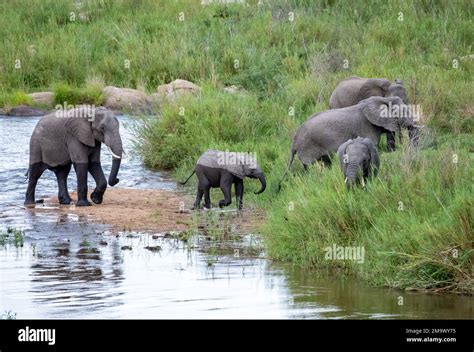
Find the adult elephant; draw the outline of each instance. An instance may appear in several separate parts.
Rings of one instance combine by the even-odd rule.
[[[105,144],[112,153],[113,158],[111,171],[108,182],[111,187],[115,185],[120,181],[117,177],[121,161],[123,150],[119,129],[119,121],[111,111],[103,107],[93,108],[82,107],[64,111],[58,110],[44,117],[37,123],[30,140],[30,156],[28,173],[28,185],[24,205],[29,206],[35,205],[35,190],[38,180],[46,169],[54,171],[56,175],[58,184],[58,197],[60,204],[70,204],[72,200],[69,195],[67,187],[67,177],[73,164],[77,177],[77,206],[87,206],[91,205],[87,198],[88,187],[87,183],[88,171],[92,175],[96,183],[96,188],[91,194],[91,200],[97,204],[102,203],[104,193],[107,187],[107,182],[102,169],[100,159],[101,143]]]
[[[375,146],[379,144],[381,134],[387,131],[395,132],[405,127],[410,131],[416,128],[407,105],[398,97],[371,97],[360,102],[356,105],[344,108],[329,110],[315,114],[300,126],[295,135],[292,143],[290,160],[283,179],[290,169],[296,153],[305,168],[317,160],[321,160],[327,164],[331,163],[330,156],[337,151],[340,145],[351,139],[362,137],[370,139]]]
[[[340,82],[333,92],[330,98],[330,108],[333,109],[348,107],[354,105],[363,100],[373,96],[389,97],[396,96],[402,99],[405,104],[408,104],[407,92],[401,79],[395,79],[394,83],[386,79],[376,78],[371,78],[351,77]],[[391,131],[386,131],[387,137],[387,147],[388,151],[395,151],[395,132]]]

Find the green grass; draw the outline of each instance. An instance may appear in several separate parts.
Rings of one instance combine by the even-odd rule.
[[[376,285],[386,285],[403,288],[450,290],[460,292],[473,292],[474,286],[472,271],[474,256],[473,244],[474,194],[472,187],[472,168],[473,156],[466,150],[458,150],[446,144],[435,150],[424,150],[418,153],[408,149],[382,155],[382,167],[379,176],[364,189],[347,192],[338,166],[324,170],[313,168],[306,174],[302,173],[291,178],[278,198],[273,202],[263,231],[267,236],[267,243],[270,256],[278,260],[291,261],[306,266],[337,268],[343,266],[351,273],[363,278]],[[365,262],[361,265],[351,261],[335,261],[325,259],[324,248],[335,245],[365,247]],[[453,163],[453,156],[456,152],[459,162]]]
[[[0,94],[0,106],[3,107],[8,110],[9,109],[16,106],[21,105],[31,105],[32,103],[32,99],[25,92],[18,90],[17,90],[10,93],[6,93]]]
[[[257,182],[246,181],[246,202],[253,202],[266,210],[268,219],[262,230],[272,258],[315,267],[347,266],[348,272],[376,285],[472,292],[472,135],[474,131],[473,74],[474,61],[460,58],[473,53],[473,1],[423,0],[414,2],[406,0],[383,2],[354,0],[349,7],[345,1],[313,0],[265,1],[261,7],[251,0],[244,6],[239,4],[202,6],[198,0],[169,1],[159,0],[86,1],[79,11],[71,1],[12,1],[1,3],[0,34],[5,44],[0,54],[0,92],[54,90],[58,102],[101,101],[99,93],[103,85],[142,88],[153,93],[159,85],[180,78],[195,82],[203,88],[200,97],[183,99],[160,108],[160,118],[147,118],[138,133],[137,144],[148,166],[174,170],[177,179],[189,175],[198,156],[208,148],[255,152],[268,177],[268,191],[257,197],[250,192],[259,188]],[[382,153],[381,176],[364,191],[344,192],[339,168],[320,171],[316,166],[304,174],[298,164],[279,195],[274,191],[287,163],[292,137],[297,127],[312,113],[327,109],[330,94],[340,80],[351,76],[403,78],[412,104],[421,104],[424,119],[437,140],[417,155],[404,148],[392,154]],[[363,265],[324,261],[320,250],[331,243],[364,245],[367,259]],[[241,87],[245,93],[234,95],[226,94],[221,88],[232,84]],[[88,21],[68,20],[70,12],[88,12]],[[458,249],[458,258],[444,255],[451,249]],[[453,153],[458,155],[458,165],[450,161]],[[403,202],[405,211],[397,211],[398,201]],[[296,205],[295,211],[288,212],[289,201]],[[14,61],[21,60],[21,69],[15,69]],[[289,21],[289,12],[294,13],[294,21]],[[182,11],[185,21],[177,19]]]
[[[102,88],[104,88],[99,85],[93,85],[87,86],[83,88],[72,88],[67,84],[63,83],[59,84],[55,84],[53,89],[54,95],[54,103],[61,105],[93,104],[99,106],[103,103],[103,99]]]

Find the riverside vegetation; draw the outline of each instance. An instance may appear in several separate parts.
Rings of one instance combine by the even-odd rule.
[[[208,148],[256,152],[260,165],[267,175],[268,190],[257,198],[248,192],[248,201],[265,210],[267,220],[262,227],[268,254],[272,259],[333,270],[343,275],[354,275],[374,285],[386,285],[399,288],[473,294],[474,231],[473,152],[473,52],[472,1],[343,1],[290,0],[286,1],[247,1],[243,4],[221,4],[217,2],[204,6],[198,0],[174,1],[84,1],[79,9],[70,1],[1,1],[0,35],[4,39],[0,59],[0,106],[30,103],[26,93],[47,89],[55,91],[55,103],[101,103],[101,89],[107,84],[155,92],[157,86],[179,78],[198,83],[203,89],[198,97],[183,96],[175,103],[163,103],[157,112],[159,117],[146,118],[138,132],[137,145],[147,166],[173,170],[180,180],[191,171],[196,158]],[[288,160],[292,137],[297,127],[314,112],[328,109],[329,96],[339,81],[352,75],[367,77],[403,78],[411,103],[420,105],[424,114],[421,123],[429,126],[431,138],[417,152],[405,145],[390,154],[381,146],[381,169],[377,178],[365,188],[347,192],[338,166],[322,169],[315,164],[307,173],[297,166],[279,194],[275,190]],[[333,245],[365,247],[365,263],[325,259],[324,249]],[[224,91],[223,87],[232,85],[240,88],[234,95]],[[256,191],[259,185],[248,182],[246,187]]]

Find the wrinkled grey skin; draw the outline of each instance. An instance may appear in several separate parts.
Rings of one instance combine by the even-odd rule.
[[[359,136],[370,139],[374,145],[378,145],[382,134],[386,131],[396,132],[403,128],[411,130],[415,128],[412,116],[400,117],[381,117],[381,108],[398,107],[408,108],[399,97],[372,97],[360,102],[356,105],[344,108],[324,111],[313,115],[298,128],[293,140],[289,164],[283,179],[290,169],[296,153],[305,168],[319,159],[330,166],[330,156],[338,150],[339,146],[348,140]]]
[[[351,187],[361,183],[363,187],[368,179],[376,175],[380,165],[380,161],[376,147],[371,140],[367,138],[358,137],[355,139],[351,139],[342,144],[338,149],[337,153],[339,160],[341,169],[344,175],[344,179],[347,186]]]
[[[238,209],[242,209],[243,203],[244,184],[243,181],[245,177],[258,179],[261,183],[261,189],[254,194],[261,194],[266,189],[266,181],[264,173],[258,165],[239,165],[237,168],[236,165],[220,165],[217,159],[216,150],[208,150],[200,157],[194,171],[186,181],[179,183],[185,185],[195,172],[198,179],[198,187],[197,194],[193,209],[199,209],[203,195],[205,200],[204,208],[211,209],[210,188],[215,188],[220,187],[224,195],[224,199],[219,201],[219,207],[221,208],[231,204],[231,192],[232,184],[234,184]]]
[[[100,160],[101,143],[105,143],[110,149],[113,154],[112,168],[109,177],[109,185],[113,186],[119,182],[117,178],[123,151],[122,143],[119,131],[119,122],[110,110],[101,107],[94,110],[95,115],[93,119],[79,109],[68,110],[61,114],[54,112],[45,116],[37,123],[30,140],[30,157],[28,173],[28,187],[25,199],[25,206],[31,206],[35,204],[35,190],[38,179],[46,169],[54,171],[58,182],[58,197],[60,204],[70,204],[71,200],[67,188],[67,177],[73,164],[77,175],[78,199],[76,205],[81,206],[91,205],[87,199],[87,175],[89,171],[96,182],[96,188],[91,194],[92,201],[97,204],[101,203],[107,186],[107,182],[103,173]]]
[[[340,82],[333,92],[330,98],[330,108],[333,109],[342,108],[354,105],[363,100],[373,96],[391,97],[394,96],[400,97],[405,104],[408,104],[408,99],[406,90],[401,79],[396,79],[393,83],[386,79],[351,77]],[[395,133],[393,132],[387,131],[387,147],[388,151],[395,151]]]

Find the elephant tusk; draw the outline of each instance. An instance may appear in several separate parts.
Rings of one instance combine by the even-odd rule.
[[[362,187],[365,187],[365,182],[363,176],[361,180],[362,183]]]
[[[114,158],[120,159],[122,158],[114,153],[113,152],[109,146],[107,146],[107,147],[109,151],[112,155]]]
[[[346,177],[344,181],[345,183],[346,184],[347,184],[348,178]]]

